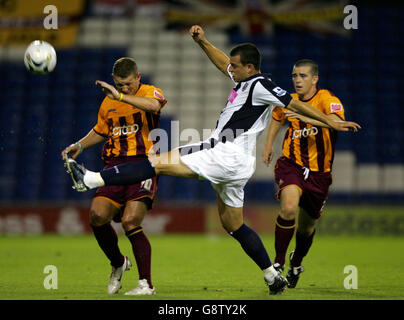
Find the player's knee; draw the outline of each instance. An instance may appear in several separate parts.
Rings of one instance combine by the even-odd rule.
[[[228,233],[235,231],[231,229],[233,229],[229,223],[223,221],[221,222],[222,226],[227,233]]]
[[[288,220],[294,219],[296,215],[298,208],[298,206],[293,203],[283,203],[281,207],[280,215],[283,219]]]
[[[101,226],[109,222],[109,219],[103,215],[98,212],[97,212],[94,210],[90,210],[90,224],[93,226],[98,227],[96,226]]]
[[[136,219],[136,217],[130,216],[131,217],[123,216],[121,221],[123,229],[126,231],[128,231],[140,226],[141,222],[141,219]]]
[[[298,227],[297,232],[303,236],[303,237],[307,237],[307,238],[311,236],[314,232],[315,231],[315,227],[307,226],[303,226],[305,227]]]
[[[243,223],[243,219],[242,218],[240,219],[221,219],[221,222],[222,226],[226,232],[231,233],[229,232],[233,232],[239,229]]]

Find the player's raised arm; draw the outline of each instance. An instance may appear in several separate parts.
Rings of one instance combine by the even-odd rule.
[[[122,93],[121,93],[113,86],[103,81],[97,80],[95,84],[100,86],[105,94],[111,99],[122,101],[132,105],[140,109],[148,112],[152,112],[156,113],[159,112],[166,102],[165,99],[160,100],[156,98],[144,97],[139,97]]]
[[[330,126],[322,122],[311,118],[291,111],[288,111],[284,113],[287,118],[297,119],[311,125],[319,127],[328,128],[332,129],[331,128]],[[328,117],[332,117],[336,120],[341,120],[338,116],[334,115],[330,114],[332,115],[328,115]]]
[[[227,76],[229,77],[227,70],[227,66],[229,65],[230,61],[229,57],[223,52],[214,46],[206,39],[204,31],[201,26],[195,25],[189,29],[189,33],[195,42],[199,45],[209,58],[215,66]]]
[[[338,131],[348,131],[352,130],[356,132],[357,130],[361,129],[360,125],[354,122],[333,119],[317,109],[303,102],[293,98],[292,99],[289,104],[286,108],[311,118],[322,122],[326,124],[331,128]]]

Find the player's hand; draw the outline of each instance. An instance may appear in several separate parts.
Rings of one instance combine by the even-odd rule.
[[[96,80],[95,84],[101,86],[102,90],[106,96],[107,96],[112,99],[118,100],[120,98],[120,94],[117,89],[113,86],[105,82],[100,80]]]
[[[274,154],[272,146],[266,146],[264,150],[262,155],[263,161],[266,164],[267,168],[272,161]]]
[[[189,33],[195,42],[199,43],[201,41],[205,40],[204,30],[198,25],[194,25],[189,29]]]
[[[360,125],[354,122],[349,121],[337,120],[332,120],[331,122],[330,120],[329,126],[338,131],[352,131],[357,132],[361,127]]]
[[[80,146],[77,144],[75,143],[70,145],[63,150],[61,154],[62,158],[67,154],[68,154],[74,159],[76,159],[79,154],[81,153]]]

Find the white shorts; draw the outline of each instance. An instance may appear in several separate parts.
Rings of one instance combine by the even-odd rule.
[[[194,172],[199,175],[199,178],[209,180],[220,197],[225,204],[232,207],[243,207],[244,195],[244,188],[246,184],[255,171],[255,157],[244,153],[243,149],[231,142],[224,143],[220,142],[215,147],[198,151],[195,150],[187,154],[181,155],[182,162]],[[195,146],[195,144],[180,147],[180,149],[190,146]]]

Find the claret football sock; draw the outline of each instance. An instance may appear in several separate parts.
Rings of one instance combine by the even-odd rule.
[[[244,250],[251,259],[259,266],[261,270],[267,269],[272,264],[265,248],[258,234],[253,230],[246,225],[244,223],[239,229],[235,231],[230,233],[241,245]]]
[[[275,250],[276,252],[275,263],[279,263],[283,267],[285,264],[285,258],[288,246],[294,234],[295,228],[295,219],[289,220],[284,220],[279,214],[276,220],[275,231]]]
[[[110,223],[108,223],[101,226],[95,226],[91,225],[95,237],[100,247],[110,261],[113,267],[117,268],[123,265],[125,257],[121,253],[118,246],[118,238],[116,233]]]
[[[118,165],[100,172],[102,178],[106,186],[107,185],[127,185],[139,183],[150,178],[153,178],[156,174],[155,170],[150,161],[147,159],[142,161],[136,162],[130,162]]]
[[[139,275],[139,280],[146,279],[148,283],[150,288],[154,288],[151,281],[151,246],[147,237],[140,226],[126,232],[125,233],[131,243],[134,256],[137,264]]]
[[[294,251],[293,256],[291,260],[291,264],[293,267],[297,267],[301,265],[303,259],[307,254],[312,244],[314,235],[315,235],[315,229],[314,231],[311,235],[307,236],[303,234],[301,234],[298,230],[296,233],[296,247]]]

